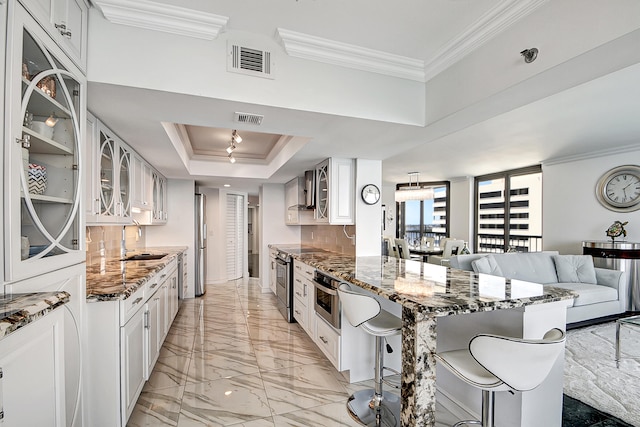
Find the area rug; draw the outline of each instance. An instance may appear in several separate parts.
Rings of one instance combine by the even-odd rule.
[[[640,328],[623,326],[621,330],[621,355],[620,366],[616,369],[615,356],[615,321],[603,324],[568,331],[566,343],[564,390],[565,394],[636,426],[640,426]]]

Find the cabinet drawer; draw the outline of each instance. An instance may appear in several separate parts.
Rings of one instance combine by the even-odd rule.
[[[309,320],[308,309],[306,305],[300,298],[296,297],[294,299],[293,311],[293,315],[295,319],[305,331],[309,332]]]
[[[294,275],[294,297],[299,298],[301,303],[306,307],[307,305],[308,295],[312,288],[307,280],[299,275]]]
[[[309,280],[313,280],[314,272],[315,272],[315,268],[306,264],[303,263],[297,260],[294,260],[294,274],[300,274],[304,277],[305,277]]]
[[[139,288],[139,289],[126,299],[120,301],[120,325],[124,326],[126,323],[138,309],[144,305],[146,301],[146,285]]]
[[[339,364],[338,362],[340,358],[340,335],[332,328],[327,324],[325,320],[316,315],[315,321],[316,325],[315,342],[325,355],[329,359],[336,369],[340,370]]]

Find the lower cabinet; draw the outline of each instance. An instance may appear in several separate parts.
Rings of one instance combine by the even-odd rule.
[[[14,332],[0,341],[0,394],[3,417],[0,422],[4,426],[22,426],[65,427],[72,422],[66,418],[65,403],[64,344],[64,308],[60,307],[34,322]]]
[[[177,264],[174,260],[125,300],[95,302],[87,304],[89,354],[88,411],[91,426],[122,427],[126,425],[144,385],[148,379],[158,358],[161,347],[178,310]]]
[[[270,274],[269,275],[269,287],[275,296],[276,293],[276,280],[277,276],[276,269],[276,258],[277,250],[273,249],[269,249]]]

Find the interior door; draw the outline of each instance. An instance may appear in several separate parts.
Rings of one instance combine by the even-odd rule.
[[[235,194],[227,194],[226,221],[226,239],[227,243],[226,256],[227,280],[235,280],[243,277],[243,271],[245,251],[245,231],[245,215],[244,196]]]

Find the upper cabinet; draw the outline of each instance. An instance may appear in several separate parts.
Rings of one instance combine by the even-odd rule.
[[[88,3],[83,0],[20,0],[32,15],[82,71],[86,72],[87,53]]]
[[[315,222],[313,210],[306,208],[305,198],[305,181],[304,177],[297,177],[285,184],[285,216],[285,223],[288,225],[297,225],[314,224]]]
[[[152,170],[152,189],[153,201],[152,220],[152,224],[162,224],[166,223],[168,218],[167,199],[167,179],[157,171]]]
[[[92,167],[88,175],[87,186],[93,186],[84,193],[92,199],[86,201],[88,208],[87,223],[113,224],[127,224],[132,222],[131,217],[131,163],[132,153],[129,147],[101,122],[95,118],[95,130],[90,141],[86,144],[89,151],[87,161]]]
[[[317,222],[328,223],[334,225],[349,225],[354,224],[355,184],[355,164],[353,159],[335,158],[329,158],[322,162],[316,166],[316,209],[315,214]]]
[[[132,203],[132,207],[144,210],[151,210],[153,207],[153,191],[152,168],[142,157],[134,153],[133,158]]]
[[[5,243],[5,280],[14,280],[28,277],[84,261],[84,245],[81,201],[82,189],[80,179],[84,165],[80,156],[80,136],[84,133],[86,104],[85,95],[86,81],[82,73],[23,8],[17,6],[8,22],[5,107],[5,156],[4,181]]]

